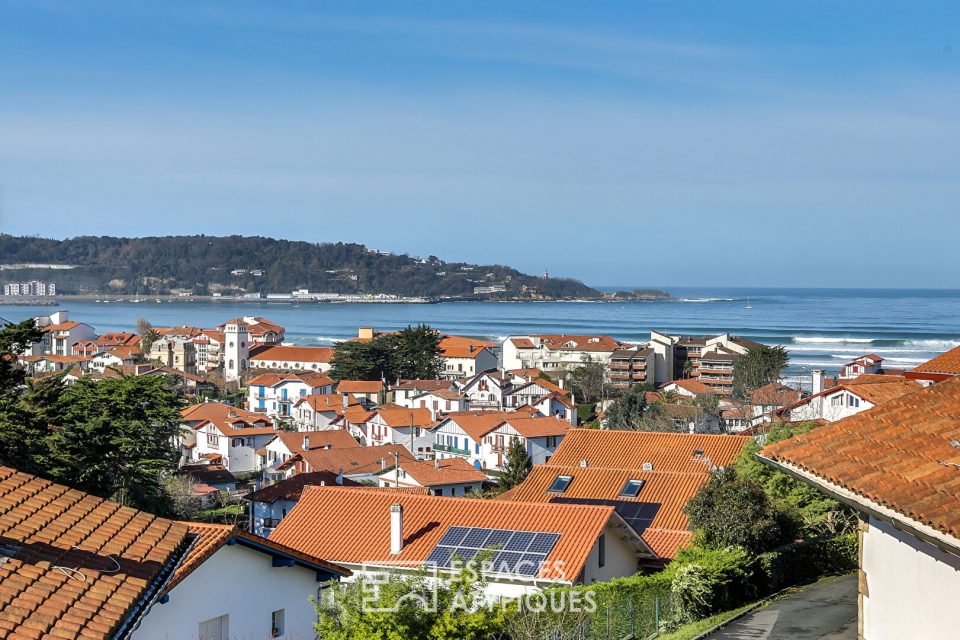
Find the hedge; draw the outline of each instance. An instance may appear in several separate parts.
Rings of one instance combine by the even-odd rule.
[[[761,554],[757,558],[758,568],[765,580],[764,589],[769,593],[775,592],[787,587],[812,582],[825,575],[850,572],[858,567],[858,543],[856,533],[851,533],[828,539],[823,539],[789,545],[773,551]]]

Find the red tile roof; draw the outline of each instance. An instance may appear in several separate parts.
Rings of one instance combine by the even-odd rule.
[[[410,379],[406,380],[402,380],[389,388],[394,391],[401,390],[408,390],[426,392],[443,389],[450,389],[453,383],[451,381],[435,380]]]
[[[920,372],[953,375],[960,375],[960,346],[943,353],[924,363],[915,367],[914,371]]]
[[[770,406],[784,406],[800,399],[802,395],[800,391],[779,383],[771,383],[755,390],[751,394],[751,403],[755,405]]]
[[[155,595],[189,545],[188,526],[142,512],[6,467],[0,467],[0,542],[6,546],[6,552],[0,552],[0,573],[0,636],[7,638],[109,638],[132,613],[139,600]]]
[[[384,408],[382,407],[374,411],[374,415],[379,415],[386,425],[394,428],[399,427],[418,426],[425,427],[433,424],[433,419],[430,410],[425,408]]]
[[[327,487],[311,487],[305,490],[298,505],[276,528],[271,539],[310,554],[330,558],[335,562],[389,565],[400,563],[423,563],[449,526],[468,526],[559,533],[560,538],[547,558],[547,563],[540,573],[541,578],[575,581],[598,537],[614,514],[613,507],[510,502],[502,500],[477,500]],[[390,554],[390,506],[400,503],[404,509],[404,547],[399,555]],[[337,526],[323,526],[334,521]]]
[[[403,445],[384,445],[352,448],[324,449],[313,449],[302,451],[282,464],[277,468],[282,469],[297,466],[297,461],[301,460],[307,464],[310,471],[329,471],[335,473],[342,472],[346,475],[370,474],[394,463],[394,454],[403,459],[415,459]]]
[[[531,338],[538,338],[545,347],[551,350],[564,350],[610,352],[620,349],[628,348],[632,345],[620,342],[609,336],[601,335],[577,335],[555,334],[532,334]]]
[[[338,485],[338,473],[327,471],[300,473],[267,486],[245,496],[244,499],[254,502],[273,503],[281,499],[298,502],[305,487],[310,486],[333,486]],[[363,485],[347,478],[340,478],[343,487],[359,487]]]
[[[804,470],[828,483],[845,488],[866,499],[887,507],[960,540],[960,445],[954,445],[960,435],[960,379],[953,378],[923,390],[897,398],[877,407],[764,448],[760,454],[771,460]]]
[[[636,469],[613,469],[581,468],[577,466],[564,467],[551,465],[534,465],[526,479],[520,485],[501,495],[498,499],[526,502],[573,502],[580,501],[616,505],[620,503],[641,503],[654,505],[653,519],[646,529],[637,531],[661,558],[672,558],[678,549],[690,539],[689,522],[682,509],[707,481],[709,476],[703,473],[646,472]],[[619,496],[628,480],[643,480],[644,484],[636,498],[623,498]],[[569,475],[573,479],[562,494],[548,492],[558,475]],[[668,530],[682,535],[667,536]]]
[[[439,344],[439,354],[441,357],[454,358],[468,358],[473,359],[480,355],[485,349],[492,349],[500,345],[486,340],[448,335],[443,335]]]
[[[707,458],[715,466],[728,466],[739,454],[750,438],[744,436],[624,431],[574,428],[569,430],[549,462],[550,466],[577,466],[586,459],[588,467],[627,469],[641,468],[643,463],[653,463],[653,471],[688,472],[706,472],[710,469],[706,462]],[[705,453],[696,459],[693,453],[699,449]]]
[[[923,387],[920,383],[902,376],[869,374],[864,374],[853,379],[843,381],[842,383],[824,390],[819,393],[799,400],[785,406],[777,413],[786,414],[794,408],[807,404],[814,398],[831,395],[840,391],[847,391],[874,405],[880,405],[896,398],[919,391]]]
[[[286,373],[270,373],[260,374],[248,380],[246,386],[265,386],[274,387],[291,380],[304,383],[314,388],[326,386],[332,386],[336,383],[330,377],[318,372]]]
[[[359,402],[354,396],[334,393],[335,394],[317,394],[306,396],[299,400],[295,406],[299,406],[304,403],[316,412],[325,412],[332,411],[339,414],[344,412],[344,397],[347,397],[347,407],[359,407]]]
[[[73,321],[68,321],[57,324],[49,325],[42,328],[42,332],[48,332],[67,331],[71,329],[79,326],[84,323]]]
[[[535,438],[551,436],[564,436],[571,427],[570,422],[551,416],[545,417],[512,417],[505,421],[516,430],[519,434],[525,438]]]
[[[195,430],[208,423],[213,425],[226,436],[243,436],[264,435],[277,432],[272,425],[272,421],[262,415],[221,403],[201,403],[187,407],[181,411],[181,415],[185,422],[190,423]]]
[[[292,453],[298,453],[303,450],[304,437],[308,437],[310,450],[339,449],[360,447],[361,445],[345,429],[326,429],[328,430],[298,432],[279,430],[276,436]]]
[[[521,407],[517,412],[496,411],[478,411],[452,412],[444,416],[443,422],[449,420],[455,423],[475,441],[479,442],[482,438],[508,419],[520,419],[525,413],[527,417],[539,413],[536,409],[529,407]]]
[[[246,326],[248,333],[252,336],[261,336],[269,332],[283,334],[285,328],[262,317],[249,317],[247,318],[234,318],[218,326],[219,331],[223,331],[227,324],[241,324]]]
[[[329,347],[308,347],[277,345],[269,345],[250,350],[250,359],[260,363],[275,362],[279,364],[283,362],[305,362],[323,364],[327,364],[333,361],[333,349]]]
[[[336,388],[337,393],[366,394],[371,394],[380,393],[383,389],[383,382],[379,380],[372,381],[352,380],[341,380]]]
[[[133,333],[123,332],[116,332],[114,333],[107,333],[97,337],[94,341],[97,346],[138,346],[141,342],[141,337]]]
[[[400,461],[400,468],[421,486],[430,487],[461,483],[482,482],[486,481],[487,477],[482,471],[478,470],[463,458],[454,457],[445,459],[425,462],[410,460]],[[401,477],[400,483],[405,482]]]
[[[681,379],[679,380],[675,380],[663,386],[675,385],[687,391],[696,395],[709,394],[714,394],[715,390],[696,379]]]

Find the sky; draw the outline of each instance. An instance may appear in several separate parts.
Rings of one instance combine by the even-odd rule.
[[[592,285],[670,286],[957,287],[960,279],[960,2],[723,2],[645,1],[327,2],[0,0],[0,233],[63,238],[79,235],[263,235],[316,242],[357,241],[377,249],[461,261],[508,264],[527,272],[577,277]]]

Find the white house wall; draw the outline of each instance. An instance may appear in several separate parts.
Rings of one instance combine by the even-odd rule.
[[[273,567],[271,556],[237,544],[223,547],[171,591],[168,603],[154,605],[132,636],[133,640],[164,640],[197,638],[200,622],[228,615],[228,637],[232,640],[259,640],[271,638],[271,615],[273,611],[284,609],[286,639],[308,640],[315,637],[313,626],[317,616],[308,598],[318,596],[318,589],[326,583],[316,581],[316,572],[303,567]]]
[[[919,638],[930,640],[957,638],[960,633],[960,557],[945,552],[905,532],[899,531],[891,525],[871,518],[868,529],[863,533],[862,569],[865,573],[868,596],[863,597],[863,637],[867,640],[898,640],[908,638]]]

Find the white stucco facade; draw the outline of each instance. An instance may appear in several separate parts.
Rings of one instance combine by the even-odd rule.
[[[221,640],[262,640],[281,637],[286,640],[308,640],[316,637],[313,626],[317,616],[309,598],[318,595],[320,589],[330,583],[316,581],[316,571],[298,565],[290,567],[273,567],[271,557],[254,549],[237,544],[222,547],[170,591],[168,602],[154,605],[132,636],[136,640],[196,639],[202,635],[201,624],[219,618],[224,627]],[[283,611],[283,635],[272,635],[275,611]]]
[[[928,640],[956,638],[960,633],[960,558],[916,537],[909,533],[898,530],[888,523],[870,518],[863,534],[861,568],[865,575],[866,592],[862,598],[863,639],[868,640],[898,640],[908,638],[921,638]]]

